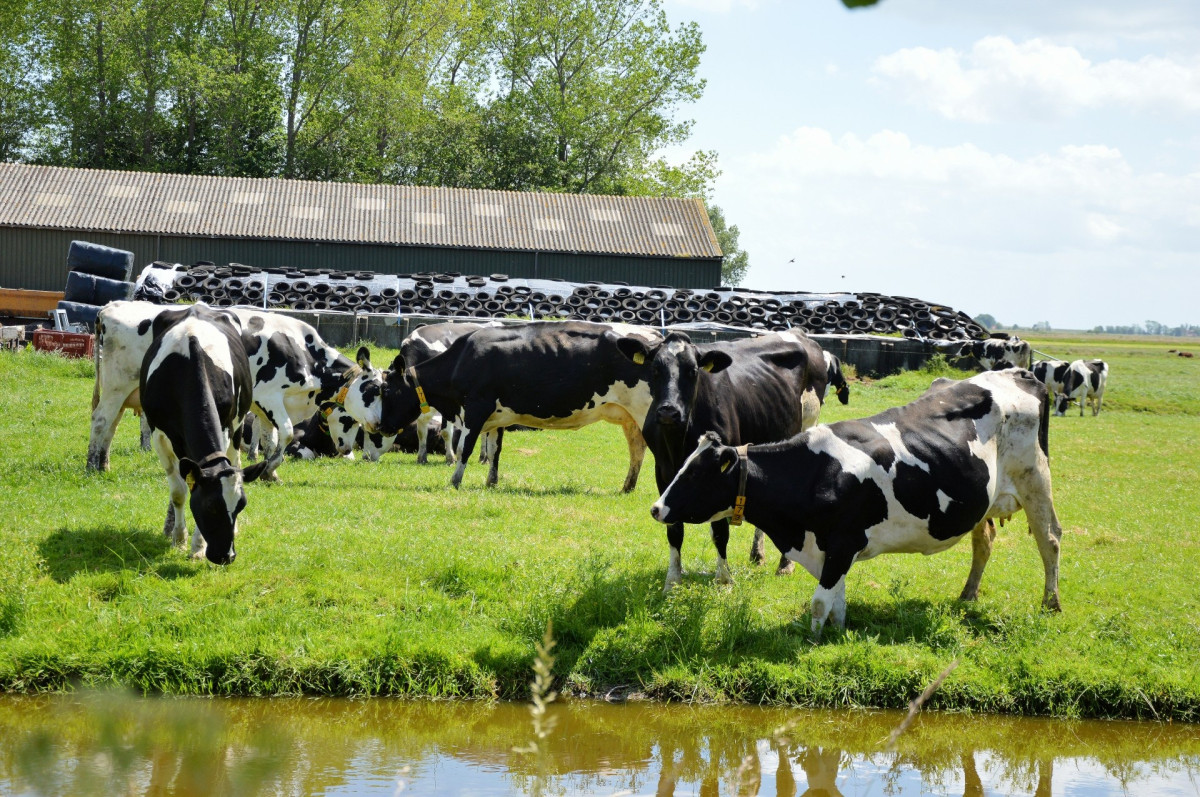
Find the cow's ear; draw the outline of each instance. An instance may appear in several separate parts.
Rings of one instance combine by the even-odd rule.
[[[261,477],[270,461],[269,458],[261,461],[243,470],[243,481],[248,483],[256,480]]]
[[[359,366],[367,371],[373,370],[370,359],[370,352],[367,347],[363,346],[358,351],[356,355],[356,361]]]
[[[710,373],[718,373],[727,368],[732,364],[733,360],[727,353],[716,350],[705,352],[698,360],[698,364],[701,369]]]
[[[652,359],[652,352],[642,340],[632,337],[621,337],[616,342],[617,348],[626,358],[639,365],[644,364],[647,360]]]
[[[737,450],[731,447],[723,447],[718,454],[718,462],[721,473],[726,473],[734,466],[738,459]]]
[[[402,352],[395,357],[389,367],[389,370],[394,373],[402,373],[405,367],[405,363]]]
[[[189,492],[195,490],[196,481],[200,474],[200,468],[195,462],[187,458],[181,458],[179,461],[179,468],[180,474],[185,480],[188,486]]]

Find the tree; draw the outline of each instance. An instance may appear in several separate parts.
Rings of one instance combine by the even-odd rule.
[[[986,329],[997,329],[1001,328],[993,315],[985,313],[974,316],[975,321]]]
[[[727,227],[723,212],[719,206],[709,204],[708,209],[709,219],[724,255],[721,270],[723,285],[740,286],[749,269],[748,253],[738,247],[739,230],[735,224]]]
[[[696,75],[704,45],[695,22],[671,30],[658,0],[501,0],[500,30],[495,54],[499,109],[505,138],[533,145],[517,149],[518,163],[505,169],[512,174],[540,174],[543,188],[574,193],[624,193],[624,179],[664,147],[684,141],[691,122],[675,122],[672,113],[679,103],[699,99],[705,82]]]

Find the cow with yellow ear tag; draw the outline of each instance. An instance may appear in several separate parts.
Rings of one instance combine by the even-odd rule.
[[[672,481],[705,433],[716,432],[735,445],[770,442],[786,438],[815,424],[820,411],[820,401],[826,390],[827,368],[820,347],[797,329],[734,341],[697,345],[685,333],[670,332],[661,344],[653,345],[628,337],[617,343],[623,354],[636,364],[640,360],[649,365],[651,402],[642,431],[655,459],[655,474],[660,493]],[[716,581],[724,584],[733,581],[726,559],[729,520],[721,517],[711,524],[712,538],[717,551]],[[667,532],[670,554],[665,591],[682,579],[681,552],[684,530],[683,523],[670,523]],[[755,563],[763,560],[763,536],[757,530],[750,557]],[[780,559],[780,572],[791,572],[792,566],[788,560]]]

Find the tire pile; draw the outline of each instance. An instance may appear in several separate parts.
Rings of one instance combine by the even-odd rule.
[[[57,307],[66,312],[69,323],[94,324],[99,309],[109,302],[129,298],[134,289],[134,283],[130,282],[134,259],[133,253],[83,241],[71,241],[67,259],[68,271],[63,300],[59,301]]]
[[[914,339],[959,340],[987,338],[987,331],[967,315],[952,308],[911,298],[868,293],[825,294],[790,292],[760,292],[721,287],[711,291],[629,286],[622,283],[570,283],[562,280],[512,278],[502,274],[467,276],[457,273],[380,274],[363,271],[264,269],[233,263],[223,266],[203,262],[189,266],[155,263],[146,270],[155,272],[155,285],[170,285],[162,291],[138,290],[136,297],[153,301],[202,301],[215,306],[242,304],[274,309],[379,313],[479,319],[514,317],[533,319],[559,318],[599,322],[619,322],[656,326],[707,324],[766,331],[800,327],[813,334],[898,334]]]

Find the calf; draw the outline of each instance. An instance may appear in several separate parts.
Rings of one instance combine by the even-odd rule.
[[[958,351],[959,356],[969,356],[974,358],[983,370],[997,370],[1013,367],[1026,369],[1030,368],[1032,361],[1032,348],[1029,343],[1015,336],[1007,338],[995,338],[984,340],[966,342]]]
[[[821,350],[825,362],[827,371],[826,378],[826,384],[835,388],[836,394],[841,404],[847,405],[849,398],[849,387],[843,374],[841,361],[837,356],[826,350]],[[823,404],[824,398],[824,392],[819,397]]]
[[[1015,369],[981,374],[970,379],[935,387],[912,403],[863,419],[818,426],[781,443],[735,447],[724,445],[716,434],[707,435],[651,509],[652,518],[667,524],[719,520],[741,511],[793,560],[805,567],[819,582],[812,601],[812,628],[818,635],[827,619],[842,628],[845,621],[845,577],[853,562],[892,552],[935,553],[947,549],[971,532],[973,543],[972,567],[960,600],[974,600],[994,541],[988,519],[1006,519],[1023,507],[1046,571],[1042,606],[1055,611],[1061,607],[1057,588],[1061,529],[1052,502],[1048,452],[1048,394],[1029,371]]]
[[[236,316],[198,304],[187,310],[173,310],[159,314],[153,321],[154,338],[143,361],[139,382],[142,410],[151,430],[151,443],[166,472],[171,496],[163,531],[179,546],[185,541],[184,497],[190,495],[189,503],[195,523],[190,551],[195,558],[203,553],[212,563],[229,564],[236,556],[234,545],[238,515],[246,505],[243,483],[255,480],[265,468],[265,461],[241,471],[235,437],[252,400],[251,376]]]
[[[737,341],[696,346],[685,333],[670,333],[662,343],[650,346],[635,338],[624,338],[618,344],[622,352],[634,362],[651,363],[650,390],[652,399],[642,431],[655,459],[655,474],[660,493],[671,483],[703,433],[714,432],[735,443],[761,443],[784,439],[815,424],[820,411],[820,396],[825,393],[827,370],[820,348],[802,332],[791,330]],[[682,521],[668,525],[670,557],[664,590],[669,590],[681,580],[681,548],[685,531]],[[710,524],[717,555],[716,581],[727,583],[732,580],[726,561],[729,521],[719,518]],[[761,562],[763,543],[761,531],[756,531],[751,560]],[[782,559],[780,569],[787,571],[789,561]]]
[[[311,416],[326,400],[350,405],[350,413],[360,412],[367,399],[361,396],[372,389],[371,381],[360,379],[364,371],[322,340],[313,327],[295,318],[236,307],[229,312],[240,327],[242,340],[250,363],[254,397],[253,410],[276,430],[271,436],[277,446],[269,453],[263,479],[271,479],[293,435],[294,424]],[[124,409],[141,410],[138,382],[141,364],[153,338],[152,323],[166,308],[146,302],[110,302],[97,316],[96,375],[87,464],[87,470],[108,470],[111,441]]]
[[[451,484],[459,487],[468,459],[481,435],[513,425],[547,429],[577,429],[603,419],[623,427],[631,460],[623,488],[626,493],[635,488],[646,446],[639,425],[651,402],[645,367],[629,362],[616,347],[623,336],[611,325],[576,322],[533,322],[525,324],[481,329],[454,341],[446,351],[422,363],[409,363],[402,353],[385,382],[385,409],[391,396],[403,400],[405,384],[462,431],[455,450],[458,462]],[[499,434],[487,481],[489,487],[497,482],[502,438]],[[413,418],[394,412],[381,430],[390,433]],[[657,333],[640,328],[627,332],[653,340]]]
[[[1063,379],[1062,387],[1055,401],[1056,415],[1063,417],[1071,401],[1078,399],[1080,407],[1080,417],[1084,414],[1085,403],[1090,400],[1093,406],[1093,416],[1098,415],[1101,407],[1102,396],[1106,385],[1108,366],[1103,360],[1095,359],[1090,361],[1076,360],[1071,363]]]
[[[1064,379],[1069,368],[1069,363],[1059,360],[1042,360],[1033,364],[1032,372],[1037,380],[1047,387],[1051,402],[1053,402],[1055,395],[1062,391]]]

